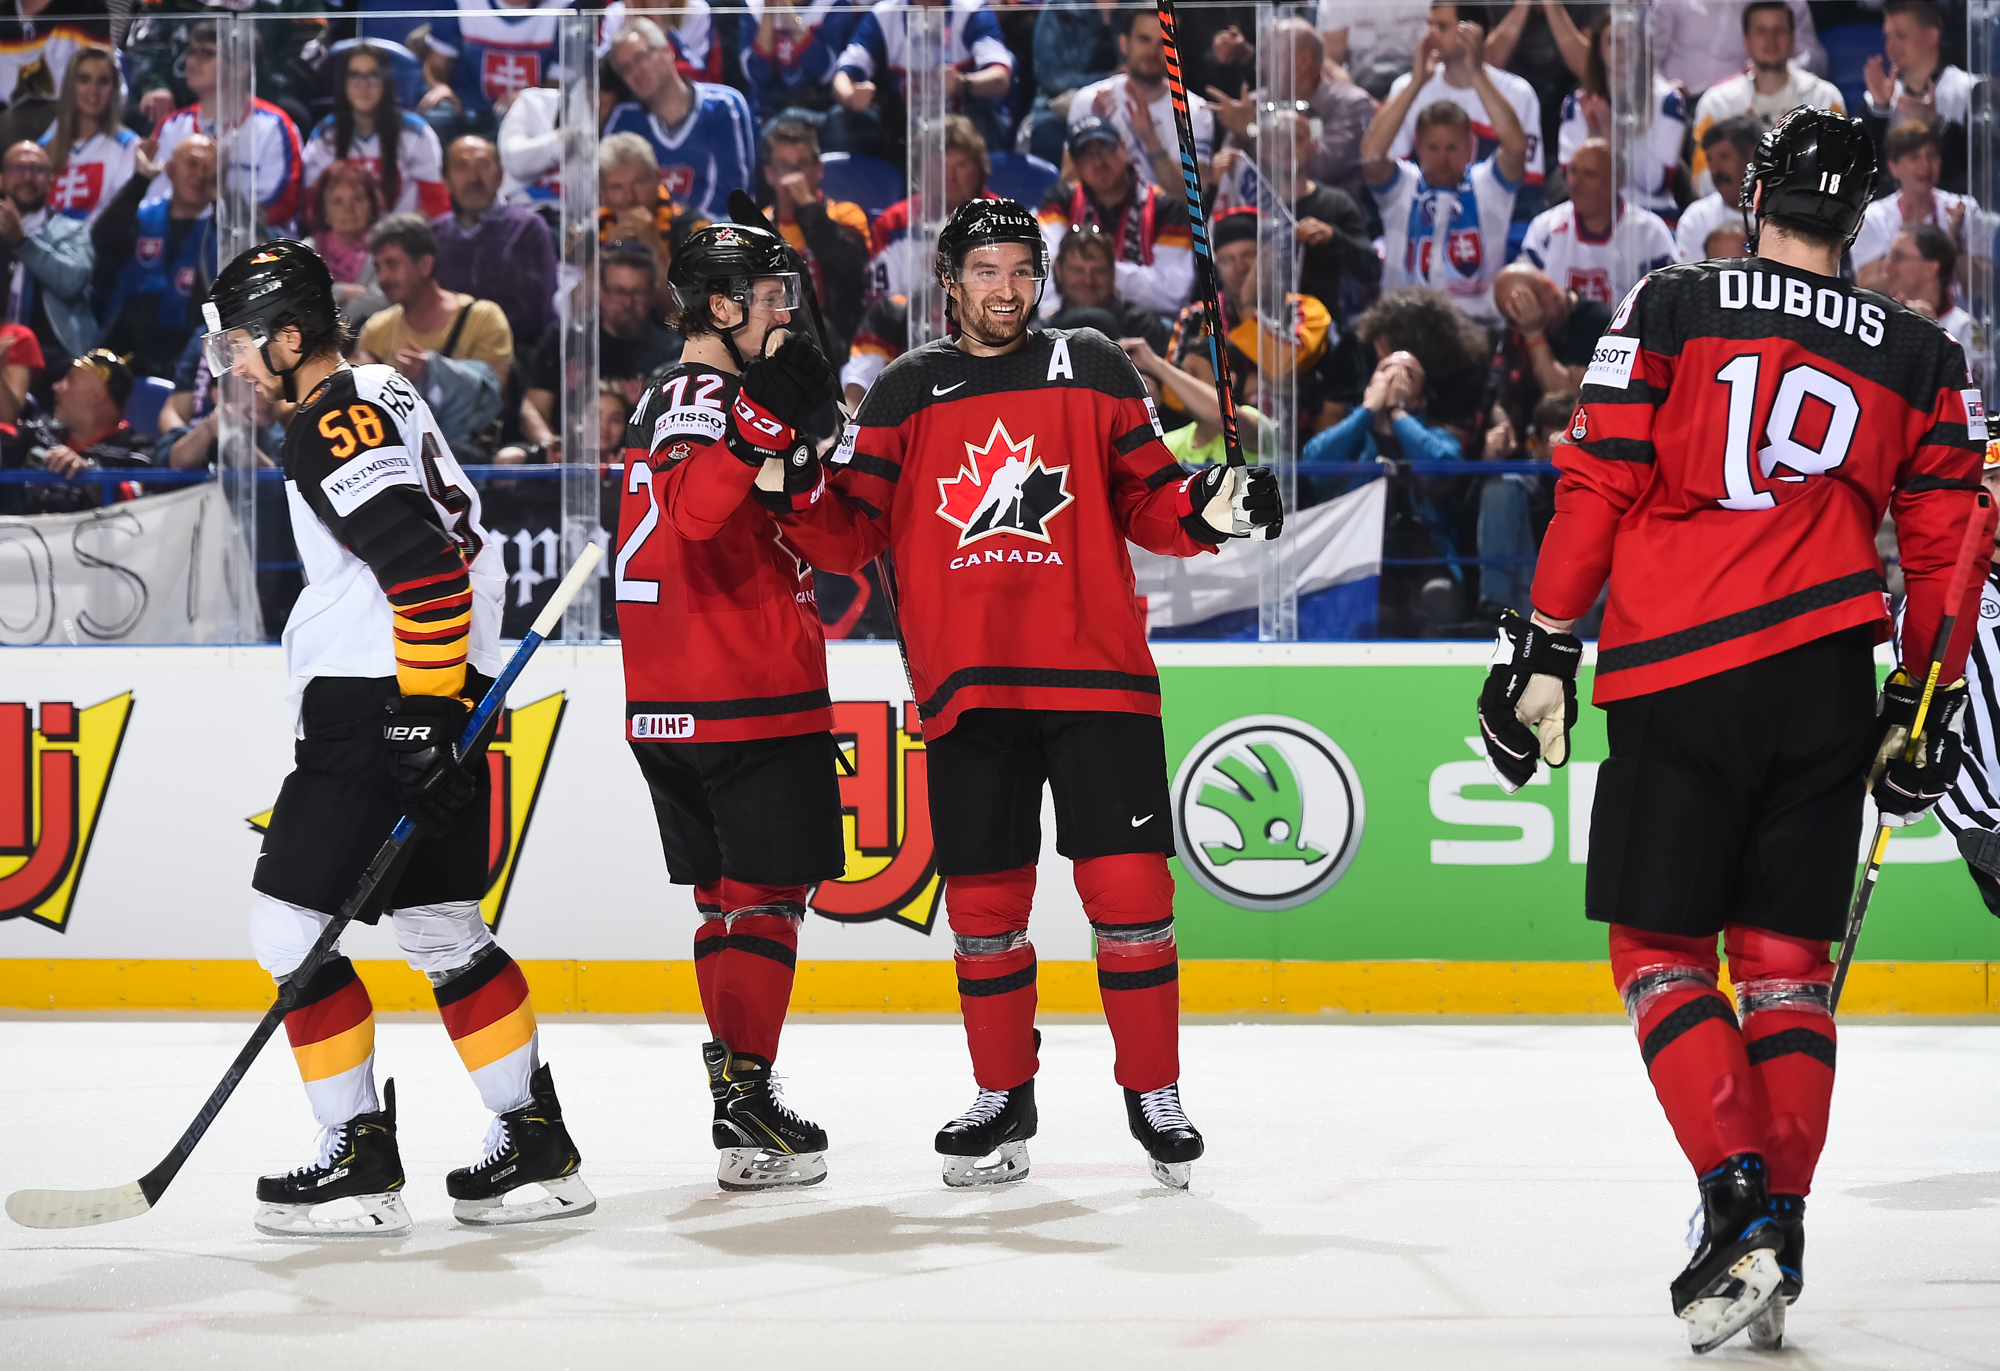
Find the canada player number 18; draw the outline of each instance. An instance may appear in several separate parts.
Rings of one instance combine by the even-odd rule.
[[[1859,402],[1850,385],[1810,365],[1800,363],[1782,374],[1765,429],[1767,443],[1757,454],[1764,476],[1769,480],[1780,465],[1797,474],[1778,475],[1777,479],[1795,483],[1840,466],[1847,458],[1860,416]],[[1778,503],[1772,493],[1755,489],[1750,470],[1750,451],[1759,378],[1763,359],[1758,353],[1738,355],[1718,370],[1714,379],[1729,386],[1730,392],[1723,466],[1727,496],[1717,502],[1721,508],[1744,511],[1771,510]],[[1799,441],[1795,433],[1806,397],[1822,400],[1832,411],[1818,447]]]

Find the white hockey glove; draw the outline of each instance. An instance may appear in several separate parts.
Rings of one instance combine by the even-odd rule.
[[[1580,640],[1569,633],[1558,633],[1506,609],[1502,615],[1488,678],[1479,698],[1477,710],[1489,768],[1500,788],[1511,794],[1534,777],[1538,759],[1557,769],[1565,765],[1569,755],[1568,732],[1578,717],[1575,680],[1583,649]]]
[[[1179,517],[1190,537],[1217,546],[1236,536],[1266,541],[1277,537],[1283,528],[1282,498],[1274,474],[1267,468],[1207,465],[1182,482]]]

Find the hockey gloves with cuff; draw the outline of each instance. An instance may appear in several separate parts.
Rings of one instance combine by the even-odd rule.
[[[461,762],[457,745],[471,712],[463,699],[407,694],[387,703],[382,735],[388,752],[391,774],[406,813],[421,832],[441,832],[450,818],[476,794],[476,780]]]
[[[1569,756],[1568,733],[1578,718],[1575,679],[1582,655],[1581,640],[1568,633],[1559,633],[1507,609],[1502,615],[1488,679],[1478,700],[1478,715],[1489,768],[1500,788],[1511,794],[1535,776],[1538,757],[1554,768],[1565,766]]]
[[[1883,825],[1900,828],[1920,821],[1956,781],[1964,751],[1954,726],[1967,701],[1966,682],[1936,686],[1914,749],[1908,743],[1924,683],[1898,668],[1884,684],[1879,709],[1883,733],[1877,753],[1878,774],[1871,789]]]
[[[1216,547],[1234,537],[1277,538],[1283,527],[1283,506],[1275,475],[1268,468],[1208,465],[1182,481],[1180,493],[1180,520],[1188,535]]]
[[[754,493],[759,502],[780,513],[802,506],[802,498],[818,487],[822,474],[809,431],[818,412],[827,406],[838,385],[835,373],[810,336],[796,332],[769,355],[756,358],[747,366],[731,414],[726,442],[733,455],[760,471]],[[774,461],[781,464],[781,470],[765,466]]]

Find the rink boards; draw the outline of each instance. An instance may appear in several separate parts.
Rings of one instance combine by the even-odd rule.
[[[1604,745],[1600,714],[1585,709],[1571,765],[1508,797],[1491,784],[1478,752],[1472,708],[1487,654],[1478,644],[1288,645],[1157,644],[1172,790],[1183,1009],[1194,1014],[1617,1013],[1600,928],[1581,918],[1590,800]],[[271,983],[248,957],[245,917],[261,822],[289,765],[291,730],[277,648],[0,649],[0,1008],[245,1010],[269,1004]],[[623,741],[619,649],[548,646],[517,683],[489,762],[495,800],[487,921],[526,968],[541,1012],[697,1012],[688,943],[696,920],[688,891],[667,885],[648,798]],[[930,844],[925,756],[893,645],[835,644],[830,682],[851,776],[842,779],[849,873],[816,889],[801,943],[795,1007],[816,1012],[956,1012],[955,976]],[[2000,923],[1986,913],[1950,841],[1932,820],[1893,841],[1847,1001],[1857,1012],[2000,1013]],[[1097,1012],[1089,933],[1046,805],[1034,934],[1045,1010]],[[428,987],[401,964],[386,930],[358,929],[347,945],[383,1008],[429,1008]]]

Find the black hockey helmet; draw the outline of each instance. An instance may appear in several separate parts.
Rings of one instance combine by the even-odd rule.
[[[766,227],[724,222],[696,231],[675,255],[668,278],[683,315],[704,310],[711,295],[719,293],[736,302],[745,314],[733,328],[717,330],[740,368],[744,360],[736,354],[734,334],[746,324],[754,286],[757,280],[776,280],[784,290],[776,309],[793,310],[801,308],[803,284],[792,249],[781,236]]]
[[[1758,224],[1750,221],[1760,186],[1763,200],[1754,212],[1758,218],[1796,224],[1850,245],[1857,234],[1877,180],[1877,161],[1873,142],[1859,120],[1803,105],[1782,117],[1761,139],[1739,193],[1753,252]]]
[[[273,364],[268,347],[281,319],[299,328],[302,345],[300,362],[312,354],[323,337],[340,326],[332,273],[311,246],[295,240],[278,239],[239,253],[219,274],[202,308],[207,330],[205,345],[210,373],[218,378],[231,372],[243,348],[257,348],[267,369],[284,381],[286,399],[294,399],[291,376],[298,364],[282,369]]]
[[[1049,276],[1049,254],[1038,218],[1019,202],[1009,199],[974,198],[957,207],[939,235],[935,270],[944,283],[956,283],[966,254],[977,248],[1005,243],[1018,243],[1029,247],[1033,255],[1035,278],[1039,284]]]

